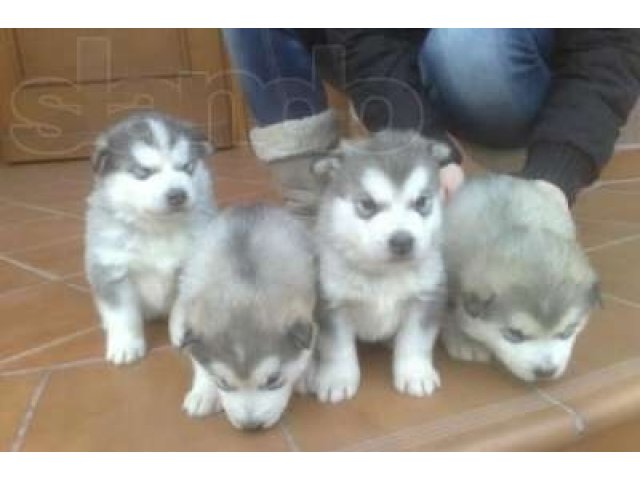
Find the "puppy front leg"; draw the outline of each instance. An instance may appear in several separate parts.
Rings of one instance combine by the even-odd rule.
[[[200,417],[208,415],[212,413],[216,413],[222,410],[222,405],[218,389],[214,381],[202,365],[192,358],[193,374],[192,387],[185,397],[183,404],[183,409],[190,417]]]
[[[441,385],[439,375],[432,362],[432,354],[439,328],[439,313],[425,309],[425,303],[417,302],[409,307],[409,311],[407,317],[396,334],[393,353],[393,376],[395,388],[401,393],[420,397],[432,394],[435,389]]]
[[[131,363],[143,357],[146,351],[146,345],[144,335],[144,322],[138,297],[132,284],[126,277],[117,281],[108,284],[94,285],[96,303],[106,334],[106,360],[118,365]]]
[[[187,313],[186,303],[182,298],[178,298],[173,305],[169,318],[169,335],[171,346],[178,348],[182,346],[183,341],[185,334],[185,324]]]
[[[355,335],[350,323],[344,312],[339,309],[328,313],[320,323],[316,351],[317,356],[313,371],[313,388],[319,400],[323,402],[337,403],[353,397],[358,389],[360,381],[360,371],[358,362]]]

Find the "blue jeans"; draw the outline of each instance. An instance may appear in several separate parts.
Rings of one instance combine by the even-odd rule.
[[[492,147],[516,147],[526,143],[529,133],[548,90],[551,74],[549,65],[554,43],[553,29],[432,29],[426,37],[420,50],[418,62],[428,100],[444,120],[448,129],[469,140]],[[311,52],[301,41],[295,31],[283,29],[226,29],[224,33],[225,42],[235,67],[241,73],[240,79],[256,123],[263,126],[291,119],[298,119],[327,110],[327,102],[318,68]]]

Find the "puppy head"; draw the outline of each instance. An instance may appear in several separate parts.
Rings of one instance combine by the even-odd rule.
[[[425,139],[416,133],[408,132],[384,131],[364,140],[343,143],[332,157],[320,160],[314,164],[313,171],[324,184],[325,192],[319,211],[318,231],[333,247],[354,264],[371,268],[386,268],[392,264],[404,264],[421,258],[437,238],[441,222],[441,198],[439,189],[438,162],[450,153],[446,145]]]
[[[223,329],[205,334],[199,334],[188,330],[183,343],[183,348],[208,371],[218,387],[224,410],[229,420],[236,428],[253,430],[272,427],[285,411],[295,383],[302,375],[310,362],[315,338],[315,325],[308,319],[299,319],[277,331],[263,327],[263,322],[246,317],[246,313],[232,319]]]
[[[204,136],[190,124],[156,112],[144,112],[134,114],[117,123],[98,138],[92,162],[97,184],[104,192],[109,202],[115,209],[141,216],[173,215],[191,209],[198,195],[207,190],[208,174],[204,162],[212,152],[212,148]]]
[[[495,251],[490,251],[479,261],[471,262],[460,279],[460,283],[452,288],[456,316],[463,331],[471,337],[486,346],[514,375],[527,382],[561,377],[567,367],[577,335],[582,331],[592,310],[600,302],[598,280],[576,244],[560,239],[545,239],[546,255],[511,255],[506,246],[498,244]]]

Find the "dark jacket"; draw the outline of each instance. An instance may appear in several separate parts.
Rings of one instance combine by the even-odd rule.
[[[640,29],[569,29],[557,31],[552,66],[552,83],[529,140],[527,162],[522,173],[525,177],[546,179],[559,186],[571,201],[579,189],[594,181],[612,154],[614,144],[640,92]],[[418,69],[418,52],[425,38],[427,30],[379,29],[317,29],[299,31],[307,45],[338,45],[344,50],[344,87],[357,108],[372,98],[384,98],[394,108],[388,109],[380,102],[371,102],[363,122],[369,130],[374,131],[387,127],[411,128],[421,124],[423,134],[446,140],[443,123],[428,105]],[[359,81],[374,78],[399,80],[396,85],[392,82]],[[332,71],[324,71],[325,75],[335,82]],[[415,108],[418,100],[423,103],[421,109]]]

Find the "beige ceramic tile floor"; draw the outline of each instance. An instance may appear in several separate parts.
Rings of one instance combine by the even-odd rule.
[[[414,399],[397,395],[391,387],[388,354],[384,349],[363,348],[363,388],[354,400],[332,408],[304,397],[295,398],[284,420],[274,429],[259,434],[234,431],[221,416],[192,421],[181,413],[180,404],[191,375],[187,363],[167,345],[166,325],[156,324],[147,327],[152,349],[145,360],[131,367],[115,368],[102,361],[103,340],[82,269],[84,199],[90,188],[91,175],[86,161],[0,168],[0,411],[0,450],[247,450],[528,449],[560,448],[575,439],[575,413],[594,407],[593,398],[581,396],[585,377],[616,368],[616,375],[629,383],[640,380],[640,207],[640,151],[618,154],[598,186],[583,194],[575,209],[581,239],[602,277],[607,303],[580,339],[567,379],[539,388],[526,387],[492,366],[456,363],[436,354],[444,386],[430,399]],[[217,195],[222,205],[259,200],[278,201],[267,172],[244,150],[221,152],[214,160]],[[606,394],[607,382],[601,389],[595,388],[594,394]]]

